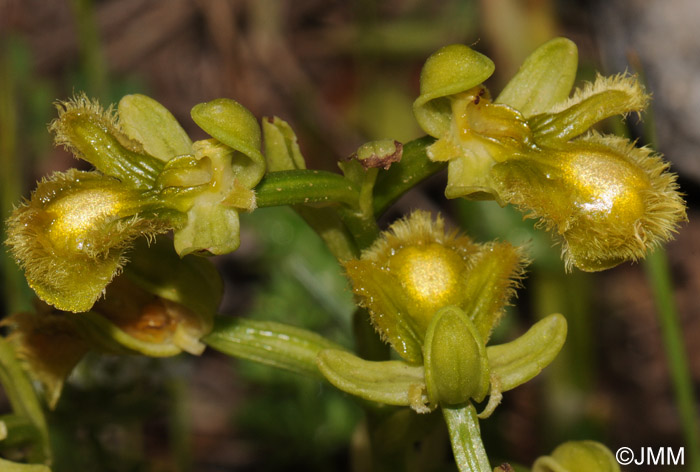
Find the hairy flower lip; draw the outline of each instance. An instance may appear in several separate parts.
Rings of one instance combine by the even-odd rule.
[[[438,216],[434,222],[428,212],[416,211],[409,216],[392,224],[359,259],[347,261],[344,266],[360,305],[367,308],[376,330],[407,362],[418,363],[422,361],[422,348],[427,328],[436,312],[446,306],[456,306],[468,313],[481,337],[487,341],[494,326],[502,315],[504,307],[521,277],[526,260],[521,250],[506,243],[477,244],[455,231],[445,232],[444,220]]]
[[[24,270],[28,283],[43,300],[65,311],[80,312],[88,310],[103,293],[104,288],[121,269],[124,262],[124,252],[136,237],[150,236],[167,230],[170,226],[166,221],[142,218],[140,214],[152,206],[152,200],[142,198],[141,192],[125,187],[118,181],[95,172],[71,170],[65,173],[57,173],[39,183],[29,200],[15,210],[7,221],[8,237],[6,242],[13,256]]]
[[[448,161],[448,180],[445,194],[448,198],[495,199],[500,205],[513,204],[537,220],[562,243],[562,255],[568,271],[574,266],[585,271],[598,271],[643,258],[648,250],[670,239],[681,221],[686,219],[685,205],[678,191],[676,177],[658,155],[623,138],[599,135],[589,128],[608,117],[644,111],[650,98],[636,76],[624,73],[607,77],[599,75],[567,98],[575,76],[577,53],[575,44],[559,37],[547,43],[533,53],[494,104],[482,88],[455,74],[463,68],[459,58],[442,55],[440,61],[427,61],[423,72],[440,78],[440,107],[416,107],[416,117],[425,131],[438,139],[426,152],[432,161]],[[538,90],[537,86],[546,86],[552,90]]]

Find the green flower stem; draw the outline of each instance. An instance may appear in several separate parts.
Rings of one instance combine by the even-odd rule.
[[[447,424],[448,430],[456,463],[460,472],[491,472],[492,470],[481,439],[476,410],[472,404],[468,402],[462,406],[453,408],[442,407],[443,416]]]
[[[347,208],[341,208],[339,211],[339,216],[352,235],[359,249],[362,250],[370,246],[376,240],[379,235],[379,228],[373,215],[369,215]]]
[[[422,181],[446,167],[446,162],[433,162],[429,160],[425,149],[435,141],[432,137],[427,136],[409,142],[404,145],[402,158],[400,162],[392,164],[388,171],[379,173],[374,190],[374,211],[376,215],[380,215],[403,194]]]
[[[646,258],[645,267],[648,279],[652,287],[657,307],[657,311],[675,394],[676,402],[684,434],[689,460],[689,471],[700,472],[700,431],[698,421],[698,413],[694,400],[694,395],[678,313],[673,298],[673,293],[666,253],[660,248]]]
[[[354,208],[358,206],[359,194],[359,189],[341,175],[325,171],[311,170],[291,170],[268,173],[262,180],[255,189],[258,207],[321,203],[342,203]]]
[[[293,208],[306,222],[309,226],[315,230],[335,257],[341,262],[360,257],[360,252],[354,239],[334,208],[315,208],[303,205],[294,205]]]
[[[215,324],[212,332],[202,339],[204,343],[227,355],[250,360],[294,372],[320,377],[316,362],[317,354],[324,349],[333,349],[344,350],[344,348],[315,333],[302,329],[275,322],[265,322],[219,316],[215,320]]]
[[[29,420],[38,433],[37,447],[33,448],[29,458],[31,462],[50,462],[51,456],[48,431],[46,421],[38,397],[29,380],[16,358],[14,350],[4,338],[0,338],[0,382],[4,388],[7,397],[15,414],[23,417]]]
[[[329,172],[313,170],[292,170],[268,173],[256,188],[257,205],[261,207],[287,205],[322,204],[342,203],[343,207],[338,208],[336,214],[340,221],[336,221],[336,217],[328,213],[324,216],[319,212],[314,215],[313,211],[301,212],[308,222],[311,216],[311,225],[324,239],[339,260],[345,260],[358,256],[358,250],[370,245],[377,236],[379,231],[373,216],[366,215],[359,209],[360,190],[357,186],[341,175]],[[327,218],[326,224],[319,221],[319,217]]]

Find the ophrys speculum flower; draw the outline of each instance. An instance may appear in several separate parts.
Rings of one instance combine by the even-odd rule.
[[[560,38],[549,42],[533,53],[500,96],[492,100],[487,90],[474,82],[485,80],[494,68],[482,55],[464,46],[444,48],[427,60],[421,78],[421,95],[414,105],[416,116],[423,129],[438,139],[428,150],[428,156],[434,161],[448,161],[448,183],[445,193],[448,198],[494,199],[501,204],[513,203],[530,217],[537,219],[561,241],[566,264],[588,271],[604,270],[625,261],[640,259],[651,248],[669,239],[679,223],[685,219],[685,205],[679,193],[675,175],[668,171],[668,164],[648,148],[639,148],[624,138],[602,135],[590,130],[591,126],[607,117],[641,111],[647,106],[648,97],[635,76],[600,77],[568,97],[576,74],[577,51],[573,42]],[[466,78],[455,70],[472,74]]]

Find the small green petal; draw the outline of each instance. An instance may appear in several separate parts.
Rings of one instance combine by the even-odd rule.
[[[268,172],[303,169],[306,168],[304,157],[301,153],[296,136],[294,132],[287,122],[277,117],[263,119],[262,124],[262,129],[264,140],[264,151]]]
[[[469,316],[479,333],[480,338],[487,342],[493,329],[498,323],[503,315],[506,304],[513,297],[519,281],[523,277],[524,267],[527,261],[521,249],[508,243],[490,243],[482,246],[472,258],[469,270],[466,274],[463,292],[463,302],[459,305]]]
[[[545,114],[532,117],[528,122],[533,132],[535,141],[542,145],[557,145],[570,140],[588,131],[593,125],[606,118],[617,115],[622,115],[632,112],[640,112],[646,108],[649,98],[635,76],[620,75],[609,77],[598,76],[595,81],[577,90],[570,99],[559,104]]]
[[[578,53],[576,45],[571,41],[565,38],[556,38],[546,43],[533,52],[525,61],[518,72],[510,81],[494,102],[508,105],[520,111],[526,118],[535,115],[546,112],[554,105],[567,99],[575,80],[578,62]]]
[[[174,117],[165,107],[152,98],[140,94],[126,95],[120,101],[118,107],[119,121],[122,128],[129,137],[141,143],[148,154],[166,162],[175,156],[191,153],[192,142],[187,134]]]
[[[105,112],[96,101],[90,101],[86,96],[79,96],[70,101],[58,103],[59,117],[51,123],[50,129],[55,135],[56,144],[63,145],[78,157],[87,161],[102,173],[119,179],[126,185],[139,189],[147,189],[153,186],[156,177],[163,167],[163,162],[143,152],[141,144],[132,140],[121,130],[111,109]]]

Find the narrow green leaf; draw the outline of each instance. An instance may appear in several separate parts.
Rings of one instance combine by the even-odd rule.
[[[214,330],[201,341],[219,351],[230,356],[246,359],[283,369],[312,376],[320,376],[316,363],[316,356],[322,349],[335,349],[342,350],[342,347],[313,332],[279,323],[248,320],[238,318],[216,317]]]
[[[192,142],[187,134],[174,117],[165,107],[155,100],[147,96],[138,94],[124,96],[120,101],[118,107],[119,121],[122,128],[129,137],[141,143],[147,153],[163,161],[167,161],[175,156],[192,153]]]
[[[578,54],[576,45],[571,41],[565,38],[556,38],[542,45],[527,58],[518,72],[505,87],[498,97],[495,102],[508,105],[518,110],[526,117],[545,112],[557,103],[565,100],[568,96],[575,80],[578,62]]]
[[[566,338],[567,328],[566,319],[560,314],[552,314],[535,324],[524,334],[515,340],[505,344],[487,347],[486,350],[492,375],[499,378],[501,391],[508,391],[526,382],[534,377],[545,367],[552,362],[562,347]]]
[[[422,366],[412,366],[402,361],[387,361],[377,362],[364,360],[346,351],[328,349],[320,352],[317,358],[318,368],[329,382],[341,390],[367,400],[392,405],[407,406],[423,402],[422,393],[424,382],[423,370]]]

